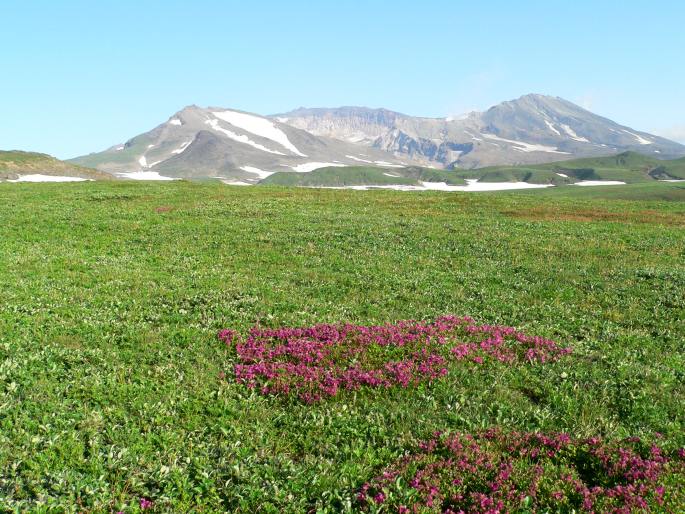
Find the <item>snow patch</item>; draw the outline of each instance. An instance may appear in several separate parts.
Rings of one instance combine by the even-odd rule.
[[[186,143],[182,144],[179,148],[176,149],[171,152],[173,154],[179,154],[183,153],[192,142],[192,140]]]
[[[233,111],[223,111],[221,112],[213,112],[212,114],[219,119],[229,123],[234,126],[261,137],[268,139],[277,143],[296,155],[303,157],[308,157],[299,151],[289,140],[286,134],[281,130],[275,126],[273,122],[267,119],[249,114]]]
[[[350,155],[348,155],[344,156],[355,161],[359,162],[368,163],[372,164],[373,162],[368,160],[357,157]]]
[[[140,172],[130,172],[118,173],[117,176],[124,178],[135,180],[164,181],[177,180],[173,178],[160,175],[157,171],[142,171]]]
[[[169,124],[179,126],[183,125],[182,124],[181,120],[174,118],[169,121]]]
[[[623,131],[632,136],[637,140],[639,144],[644,145],[649,145],[653,144],[653,142],[646,139],[637,134],[633,133],[629,131],[625,130],[626,131]]]
[[[360,134],[357,135],[349,136],[345,138],[348,142],[355,143],[359,143],[368,139],[366,135]]]
[[[383,175],[390,177],[398,178],[401,176],[393,174],[389,173],[383,173]]]
[[[589,140],[585,138],[578,135],[570,126],[565,124],[561,124],[561,127],[568,136],[572,139],[579,142],[590,142]]]
[[[578,186],[592,186],[615,185],[623,185],[627,183],[620,181],[613,181],[605,180],[607,181],[597,180],[594,181],[590,180],[585,180],[572,184]]]
[[[508,143],[515,146],[514,150],[528,153],[529,152],[541,152],[561,154],[568,154],[568,152],[559,151],[556,147],[552,147],[543,145],[527,143],[523,142],[505,139],[492,134],[482,133],[483,136],[488,139]]]
[[[329,167],[345,167],[348,165],[337,163],[315,162],[312,162],[290,167],[296,172],[305,173],[313,171],[320,168]]]
[[[30,174],[28,175],[21,175],[18,179],[14,180],[8,180],[8,182],[31,182],[35,183],[40,182],[77,182],[88,181],[92,180],[79,177],[60,176],[56,176],[39,174]]]
[[[148,166],[146,159],[146,158],[143,154],[138,160],[139,164],[144,168],[147,168]]]
[[[559,172],[555,173],[559,176],[566,178],[569,178],[568,175],[561,173],[557,173]]]
[[[531,189],[553,187],[553,185],[530,184],[525,182],[481,183],[474,179],[466,179],[467,185],[463,186],[450,185],[444,182],[420,182],[421,186],[405,185],[374,185],[354,186],[332,187],[323,187],[326,189],[345,189],[360,190],[389,189],[403,191],[452,191],[473,192],[496,191],[523,189]]]
[[[554,126],[552,123],[545,119],[544,121],[547,126],[551,131],[560,136],[562,135]]]
[[[262,179],[267,177],[273,174],[275,172],[264,171],[258,168],[250,166],[243,166],[239,168],[244,171],[258,175],[259,179]]]
[[[381,166],[388,167],[402,168],[405,166],[403,165],[399,165],[391,163],[384,161],[375,161],[374,163]]]
[[[248,137],[244,135],[240,135],[236,133],[221,127],[217,119],[205,120],[205,123],[209,125],[213,129],[218,132],[222,133],[231,139],[238,142],[242,143],[247,144],[255,148],[272,154],[281,155],[285,155],[284,153],[269,149],[253,141]]]

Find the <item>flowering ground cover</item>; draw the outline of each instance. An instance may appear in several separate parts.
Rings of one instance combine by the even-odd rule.
[[[447,376],[450,366],[458,362],[468,362],[479,366],[490,360],[508,364],[553,362],[571,353],[571,348],[561,346],[543,337],[529,336],[511,327],[476,324],[472,318],[448,315],[426,322],[409,320],[377,326],[362,326],[351,324],[321,324],[308,327],[267,329],[253,327],[244,342],[234,330],[224,328],[217,336],[236,352],[238,362],[234,367],[234,377],[237,382],[258,390],[263,394],[294,395],[308,403],[335,396],[342,390],[357,390],[363,387],[386,388],[397,386],[406,388]]]
[[[574,442],[599,437],[605,445],[634,435],[648,442],[659,432],[658,444],[670,460],[685,443],[685,236],[674,220],[685,217],[685,188],[678,183],[493,194],[370,192],[273,188],[244,188],[178,181],[165,183],[0,184],[0,513],[133,513],[200,512],[332,513],[360,511],[358,495],[365,483],[391,469],[437,431],[475,435],[491,427],[522,433],[568,433]],[[234,379],[234,364],[240,364],[235,343],[246,343],[250,328],[307,327],[344,320],[361,327],[381,326],[396,319],[435,320],[446,313],[468,314],[480,324],[518,327],[521,332],[573,348],[573,353],[540,363],[519,357],[511,364],[474,352],[459,360],[446,353],[448,375],[416,385],[340,390],[335,397],[309,403],[261,392],[261,377],[252,389]],[[674,513],[685,512],[685,504],[665,482],[664,500]],[[229,347],[217,341],[217,333],[228,326],[245,336]],[[406,358],[378,347],[380,362]],[[477,332],[467,342],[491,336]],[[395,504],[388,490],[387,513]]]
[[[572,438],[566,433],[513,432],[492,429],[475,434],[435,435],[432,439],[421,443],[417,451],[401,458],[360,489],[358,500],[360,507],[367,511],[388,510],[405,514],[412,512],[471,513],[501,514],[507,512],[594,512],[619,513],[642,512],[677,512],[685,499],[685,448],[667,454],[658,444],[644,442],[637,438],[608,442],[596,437],[585,439]]]

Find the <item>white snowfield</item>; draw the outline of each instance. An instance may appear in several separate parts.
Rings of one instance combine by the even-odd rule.
[[[349,155],[344,156],[355,161],[359,162],[372,164],[373,162],[369,160],[363,159],[355,156]]]
[[[504,142],[514,146],[514,150],[525,152],[541,152],[561,154],[568,154],[568,152],[559,151],[558,148],[544,145],[534,144],[523,142],[505,139],[492,134],[482,133],[482,134],[486,139]]]
[[[244,113],[233,111],[212,112],[215,117],[243,130],[264,138],[275,142],[296,155],[303,157],[308,157],[299,151],[289,140],[287,136],[284,132],[274,125],[274,123],[268,119]]]
[[[244,135],[240,135],[236,133],[229,130],[225,129],[219,125],[219,120],[215,119],[210,120],[206,120],[205,123],[209,125],[213,129],[218,132],[222,133],[231,139],[241,143],[247,144],[255,148],[272,154],[281,155],[285,155],[284,153],[267,148],[251,140],[248,136]]]
[[[557,135],[560,136],[561,136],[561,134],[554,126],[549,120],[545,119],[544,121],[548,128]]]
[[[258,178],[261,179],[265,178],[273,174],[274,172],[265,171],[255,167],[251,166],[244,166],[240,168],[240,169],[244,171],[258,175]]]
[[[117,176],[128,179],[137,180],[160,181],[177,180],[173,178],[160,175],[158,172],[152,171],[140,171],[138,172],[130,172],[118,173]]]
[[[250,186],[254,184],[242,181],[234,181],[227,179],[221,179],[221,182],[228,185],[241,186]]]
[[[192,140],[186,143],[182,144],[179,148],[176,149],[171,152],[173,154],[179,154],[183,153],[192,142]]]
[[[574,183],[573,185],[578,186],[592,186],[615,185],[623,185],[627,183],[620,181],[614,181],[604,180],[606,181],[598,180],[593,181],[591,180],[586,180]]]
[[[148,166],[147,161],[145,156],[143,154],[138,160],[139,164],[144,168],[147,168]]]
[[[557,172],[556,174],[559,176],[566,178],[568,178],[568,175],[561,173]]]
[[[626,130],[625,132],[630,135],[634,137],[635,137],[639,144],[644,145],[649,145],[653,144],[653,142],[646,139],[637,134],[634,133]]]
[[[74,182],[91,181],[91,179],[87,179],[79,177],[61,176],[57,176],[38,174],[31,174],[29,175],[21,175],[18,179],[14,180],[8,180],[8,182],[31,182],[35,183],[40,182]]]
[[[496,191],[553,187],[552,185],[531,184],[524,182],[484,183],[480,183],[474,179],[466,179],[467,185],[463,186],[449,185],[444,182],[420,182],[421,186],[407,185],[368,185],[354,186],[332,187],[323,187],[323,189],[341,189],[362,190],[389,189],[401,191],[450,191],[477,192]]]
[[[386,167],[404,168],[405,166],[406,165],[402,165],[394,164],[384,161],[375,161],[375,164]]]
[[[315,170],[320,168],[329,167],[346,167],[346,164],[338,163],[314,162],[310,162],[290,167],[296,172],[303,173],[307,173]]]
[[[590,142],[589,140],[583,137],[579,136],[578,135],[570,126],[565,124],[561,124],[561,126],[564,131],[572,139],[579,142]]]
[[[181,126],[182,124],[181,120],[174,118],[175,119],[172,119],[168,122],[172,125]]]

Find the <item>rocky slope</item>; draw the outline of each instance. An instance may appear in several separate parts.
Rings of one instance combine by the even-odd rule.
[[[92,167],[126,178],[158,179],[163,178],[217,178],[228,182],[252,184],[277,171],[306,172],[326,166],[342,166],[363,163],[379,165],[392,165],[412,164],[410,156],[397,157],[379,148],[368,147],[316,135],[269,118],[234,110],[188,106],[154,129],[104,151],[72,159],[73,163]]]
[[[685,146],[650,134],[629,128],[597,115],[561,98],[532,94],[494,106],[484,112],[473,112],[457,118],[428,118],[414,117],[387,110],[358,107],[299,109],[284,114],[274,115],[273,119],[307,131],[315,135],[334,138],[390,152],[399,158],[410,158],[426,165],[450,168],[474,168],[496,165],[533,164],[633,151],[662,158],[670,158],[685,155]]]

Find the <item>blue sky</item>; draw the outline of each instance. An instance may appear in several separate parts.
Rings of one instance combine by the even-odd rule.
[[[281,112],[301,106],[361,105],[388,108],[414,115],[445,116],[491,105],[532,92],[561,96],[634,128],[658,133],[685,141],[685,3],[678,1],[479,1],[258,1],[148,1],[4,0],[0,12],[0,119],[0,148],[42,151],[64,158],[99,150],[149,130],[188,104],[224,106],[265,114]]]

